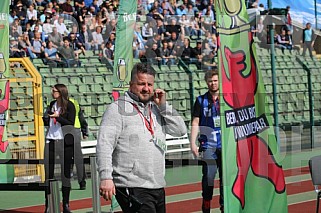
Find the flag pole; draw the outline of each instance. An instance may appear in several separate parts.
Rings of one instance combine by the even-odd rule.
[[[270,42],[271,48],[270,46],[271,65],[272,80],[273,92],[273,101],[274,117],[275,133],[278,146],[279,150],[280,149],[279,130],[278,111],[277,89],[276,84],[275,60],[275,56],[274,37],[274,29],[272,23],[269,23],[269,30]],[[272,1],[270,0],[268,0],[268,6],[270,12],[272,8]],[[270,13],[270,20],[273,21],[272,15]]]

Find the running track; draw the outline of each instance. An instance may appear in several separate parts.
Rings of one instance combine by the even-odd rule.
[[[167,212],[171,213],[174,212],[191,212],[200,211],[201,198],[194,198],[196,199],[180,200],[176,201],[167,203]],[[166,190],[166,195],[168,196],[201,191],[201,183],[191,183],[182,185],[167,187]],[[314,190],[311,180],[306,180],[298,182],[287,183],[287,195],[293,195],[299,193],[310,192]],[[298,203],[290,204],[289,207],[289,213],[315,212],[315,200],[310,200],[308,201],[303,201]],[[45,211],[43,205],[38,205],[4,211],[2,213],[36,213]],[[73,200],[70,204],[73,210],[87,209],[92,207],[92,198],[87,198],[85,199],[77,200]],[[291,177],[299,175],[305,175],[310,173],[308,167],[297,168],[284,170],[285,177]],[[218,197],[217,195],[213,197],[212,204],[212,208],[218,208]],[[101,199],[101,205],[110,205],[110,202],[107,202]],[[215,186],[218,186],[218,181],[215,181]]]

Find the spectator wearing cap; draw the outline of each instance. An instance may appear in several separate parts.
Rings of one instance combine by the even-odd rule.
[[[26,54],[24,50],[19,49],[17,39],[11,36],[9,38],[10,43],[9,46],[9,57],[17,58],[26,57]]]
[[[19,3],[18,1],[16,11],[16,15],[19,17],[21,26],[24,27],[25,27],[26,24],[28,20],[26,19],[27,13],[23,7],[23,5],[20,1]]]
[[[42,23],[45,23],[46,22],[46,18],[48,17],[51,18],[52,16],[52,10],[48,9],[46,9],[43,14],[41,14],[39,18]]]

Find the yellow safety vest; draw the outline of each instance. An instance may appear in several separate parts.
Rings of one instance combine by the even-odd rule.
[[[80,108],[79,104],[75,99],[71,98],[68,99],[74,104],[76,111],[75,121],[74,126],[76,128],[81,128],[81,126],[79,118],[78,114],[79,115]]]

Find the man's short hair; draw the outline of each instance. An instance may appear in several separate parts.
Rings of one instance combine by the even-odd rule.
[[[131,72],[131,81],[134,81],[136,77],[137,74],[139,73],[144,74],[148,74],[153,76],[154,78],[156,74],[156,72],[152,66],[150,64],[146,63],[136,63],[133,67],[132,71]]]
[[[204,79],[206,82],[208,78],[211,78],[216,75],[218,76],[219,74],[218,75],[218,70],[216,69],[211,69],[213,70],[208,70],[205,74]]]

